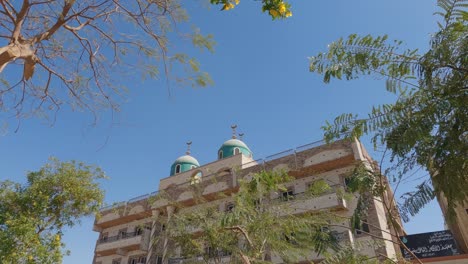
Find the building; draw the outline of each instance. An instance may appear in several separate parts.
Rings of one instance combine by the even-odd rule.
[[[252,152],[245,143],[234,136],[221,145],[217,154],[218,159],[210,163],[201,165],[189,152],[175,160],[170,169],[170,176],[160,180],[159,190],[169,192],[175,200],[188,206],[194,204],[191,192],[186,191],[187,187],[195,183],[199,184],[203,195],[209,203],[213,203],[222,211],[229,210],[230,194],[236,191],[238,180],[260,171],[283,169],[295,178],[288,188],[288,195],[301,195],[312,181],[319,179],[325,180],[333,187],[333,191],[322,195],[301,201],[303,210],[312,211],[325,209],[332,210],[341,216],[350,217],[353,213],[357,203],[356,199],[344,199],[337,193],[346,187],[346,179],[357,164],[363,162],[371,167],[374,163],[359,141],[338,141],[331,144],[316,142],[293,149],[287,150],[260,160],[254,160]],[[155,219],[160,218],[169,218],[178,212],[166,199],[155,199],[157,192],[144,195],[102,209],[100,217],[95,220],[94,230],[100,233],[95,249],[94,264],[183,263],[183,260],[164,255],[160,248],[153,246],[152,240],[164,230],[164,225],[157,225]],[[361,249],[361,253],[378,258],[383,257],[394,258],[401,251],[395,242],[396,233],[389,224],[381,197],[374,198],[368,208],[367,222],[360,231],[353,232],[348,228],[333,228],[342,244],[353,244],[360,242],[380,240],[379,246],[369,246]],[[215,194],[221,192],[228,195],[220,200]],[[320,259],[324,256],[312,253],[314,259]],[[392,193],[383,198],[391,202]],[[299,200],[286,200],[285,203],[295,203]],[[350,225],[346,221],[342,225]]]
[[[446,198],[442,195],[437,197],[437,198],[444,216],[446,219],[446,224],[449,230],[451,230],[458,247],[459,251],[464,254],[468,254],[468,201],[461,205],[459,205],[454,209],[456,214],[451,220],[448,216],[448,206]]]

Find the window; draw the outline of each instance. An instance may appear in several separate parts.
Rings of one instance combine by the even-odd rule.
[[[182,172],[181,171],[181,165],[179,164],[177,164],[175,168],[175,174]]]
[[[133,256],[129,257],[128,262],[128,264],[145,264],[146,262],[146,255],[141,255],[137,256]]]
[[[234,147],[234,155],[240,154],[240,149],[236,147],[235,149]]]
[[[163,264],[162,257],[161,256],[157,256],[156,263],[157,264]]]
[[[228,212],[232,212],[234,210],[235,206],[233,203],[228,203],[226,206],[226,210],[224,211]]]
[[[294,198],[294,193],[292,189],[289,189],[289,190],[282,192],[282,197],[280,198],[284,201],[287,201],[295,199]]]
[[[223,152],[221,149],[218,153],[218,159],[223,159]]]
[[[349,177],[344,177],[344,183],[347,188],[351,182],[351,178]]]
[[[143,230],[141,226],[137,226],[136,228],[135,226],[135,236],[141,235],[143,232]]]
[[[123,229],[120,229],[118,232],[118,237],[121,238],[125,238],[127,235],[127,228]]]
[[[102,233],[101,236],[100,241],[102,242],[106,242],[108,238],[108,233],[106,232],[107,233]]]
[[[370,232],[369,225],[367,223],[367,219],[365,219],[361,221],[361,226],[355,226],[355,231],[356,235],[358,235],[365,234]]]
[[[114,259],[112,260],[112,264],[121,264],[121,258],[117,259]]]
[[[166,228],[165,224],[162,224],[161,227],[161,231],[165,231],[166,229]]]

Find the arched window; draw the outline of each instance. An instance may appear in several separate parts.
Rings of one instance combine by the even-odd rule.
[[[240,149],[236,147],[235,149],[234,147],[234,155],[240,154]]]
[[[176,174],[181,172],[181,165],[179,164],[177,164],[175,168],[175,172]]]
[[[218,153],[218,159],[223,159],[223,152],[221,149]]]

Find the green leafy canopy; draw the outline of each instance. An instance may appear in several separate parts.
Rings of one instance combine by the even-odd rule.
[[[253,175],[248,179],[241,180],[238,192],[231,197],[232,203],[231,209],[226,212],[219,210],[218,206],[203,202],[194,209],[185,210],[181,207],[167,226],[166,235],[175,241],[175,245],[180,246],[180,257],[189,260],[201,256],[205,262],[221,263],[221,257],[230,256],[232,261],[246,263],[269,263],[273,254],[280,257],[287,262],[293,262],[300,258],[307,258],[311,251],[323,253],[331,249],[339,250],[339,245],[334,233],[328,229],[330,221],[336,220],[335,215],[326,211],[320,212],[296,214],[291,203],[283,201],[281,196],[277,198],[273,198],[272,194],[277,194],[287,190],[285,186],[293,179],[284,172],[268,172],[264,171]],[[304,197],[295,197],[294,201],[311,198],[331,189],[324,181],[318,181]]]
[[[9,181],[0,182],[0,263],[61,263],[62,255],[68,253],[63,251],[65,246],[62,240],[62,232],[65,227],[71,227],[78,223],[81,217],[97,213],[102,204],[104,195],[98,184],[98,180],[106,178],[102,170],[98,168],[75,162],[61,162],[56,159],[51,158],[48,164],[38,171],[28,173],[26,183],[22,184]]]
[[[464,203],[468,194],[468,169],[466,159],[468,152],[468,27],[467,0],[439,0],[438,4],[442,11],[435,13],[442,17],[438,32],[433,35],[430,44],[430,49],[422,55],[417,50],[403,49],[401,41],[389,41],[387,36],[378,37],[351,35],[345,40],[341,39],[329,45],[328,52],[319,54],[310,58],[310,71],[323,74],[324,82],[328,83],[332,78],[352,80],[367,74],[386,78],[386,88],[389,92],[397,94],[398,98],[395,103],[375,106],[365,119],[353,114],[342,114],[332,123],[327,122],[324,127],[326,140],[331,140],[345,134],[350,137],[359,137],[366,134],[371,136],[375,146],[382,144],[391,152],[391,159],[403,173],[398,173],[398,178],[405,177],[405,173],[418,166],[425,168],[431,176],[433,191],[428,184],[422,184],[415,193],[405,193],[402,213],[415,213],[435,196],[429,192],[446,196],[452,215],[454,206]]]

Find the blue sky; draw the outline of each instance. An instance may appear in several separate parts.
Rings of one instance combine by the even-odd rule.
[[[15,119],[7,119],[11,127],[5,135],[0,136],[1,180],[23,181],[27,171],[39,169],[51,155],[63,160],[79,160],[102,167],[110,178],[102,183],[108,203],[125,200],[156,190],[160,179],[168,176],[170,166],[174,160],[185,152],[185,141],[193,140],[192,153],[202,164],[215,160],[219,146],[231,136],[230,124],[238,124],[238,131],[245,133],[244,140],[253,151],[256,159],[321,139],[322,133],[320,128],[325,122],[344,112],[367,113],[372,105],[393,101],[394,97],[385,92],[384,80],[369,78],[351,81],[333,81],[326,86],[319,75],[308,72],[308,57],[325,50],[328,43],[353,33],[379,35],[388,34],[390,38],[404,40],[408,48],[427,49],[431,32],[436,32],[435,1],[413,0],[375,1],[371,0],[291,1],[293,16],[285,21],[271,21],[270,17],[260,12],[261,7],[258,1],[243,0],[239,6],[229,12],[219,12],[217,7],[207,8],[207,1],[190,1],[187,7],[193,23],[200,27],[202,33],[213,33],[217,43],[214,54],[200,52],[185,43],[174,40],[172,48],[197,56],[204,69],[212,75],[215,85],[207,88],[198,88],[171,86],[169,95],[164,81],[142,81],[138,74],[126,84],[130,91],[120,113],[112,119],[108,112],[101,113],[98,124],[93,127],[91,114],[65,109],[59,113],[53,126],[41,119],[27,119],[22,121],[18,132],[14,133]],[[72,254],[64,259],[65,264],[91,263],[97,233],[92,231],[93,218],[85,218],[82,224],[65,233],[65,241]],[[405,226],[409,234],[443,229],[443,221],[437,204],[433,203]],[[373,147],[366,143],[368,150]]]

